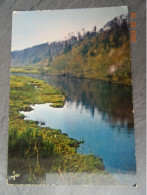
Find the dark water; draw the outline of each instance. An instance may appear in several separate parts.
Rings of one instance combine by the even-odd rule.
[[[115,84],[111,84],[107,82],[100,81],[96,81],[85,79],[62,77],[38,75],[26,74],[19,74],[22,75],[29,76],[43,80],[47,83],[56,87],[60,88],[67,94],[67,99],[63,108],[53,108],[48,105],[50,104],[35,105],[33,111],[29,112],[24,112],[28,119],[37,120],[45,122],[45,126],[62,130],[62,132],[67,133],[70,137],[78,139],[82,139],[86,142],[78,149],[79,154],[80,153],[88,154],[91,153],[97,156],[101,156],[103,160],[106,170],[112,172],[135,172],[136,168],[135,153],[134,126],[133,114],[132,95],[132,89],[131,87]]]

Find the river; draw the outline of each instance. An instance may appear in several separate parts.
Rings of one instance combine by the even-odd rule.
[[[37,120],[45,123],[44,126],[48,126],[52,128],[61,129],[63,133],[67,133],[69,137],[84,141],[85,142],[79,146],[78,153],[85,154],[91,153],[96,156],[102,157],[105,168],[108,172],[115,173],[135,173],[136,171],[135,149],[134,126],[132,95],[132,88],[129,86],[109,83],[104,81],[76,78],[57,76],[50,76],[35,74],[14,74],[17,75],[28,76],[43,80],[47,83],[55,87],[59,88],[66,93],[67,98],[63,108],[54,108],[47,104],[33,105],[33,110],[29,112],[22,112],[26,117],[25,119]]]

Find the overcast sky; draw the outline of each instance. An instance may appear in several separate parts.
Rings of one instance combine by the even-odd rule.
[[[104,26],[107,22],[111,20],[116,16],[123,14],[127,14],[128,10],[127,6],[122,6],[118,7],[97,8],[79,9],[73,9],[59,10],[37,11],[13,11],[12,30],[12,50],[19,50],[43,43],[64,40],[66,39],[64,38],[69,36],[67,35],[73,31],[76,36],[78,31],[82,32],[82,27],[87,31],[92,31],[93,27],[97,25],[97,30]]]

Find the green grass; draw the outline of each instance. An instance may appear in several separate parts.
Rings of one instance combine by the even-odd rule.
[[[38,74],[39,72],[37,68],[36,69],[31,67],[11,67],[11,70],[9,70],[13,73],[27,73]]]
[[[48,85],[43,81],[35,79],[29,77],[11,76],[10,83],[10,100],[9,123],[9,147],[8,170],[8,175],[12,175],[13,170],[20,173],[22,177],[15,183],[39,183],[45,176],[45,172],[58,172],[62,173],[71,172],[100,172],[104,170],[103,161],[92,155],[81,155],[77,153],[77,148],[79,147],[80,141],[69,138],[68,135],[62,133],[60,130],[42,127],[39,126],[37,121],[25,120],[23,115],[18,112],[21,110],[31,110],[29,105],[32,104],[48,103],[51,102],[53,107],[61,107],[64,105],[65,97],[63,93],[60,90]]]

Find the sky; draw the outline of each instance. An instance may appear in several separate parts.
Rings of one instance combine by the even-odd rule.
[[[97,31],[101,28],[109,21],[113,19],[113,18],[122,14],[127,14],[128,10],[127,6],[121,6],[117,7],[97,8],[72,9],[56,10],[31,11],[13,11],[12,28],[12,42],[11,49],[12,51],[17,50],[21,50],[25,48],[32,47],[32,46],[48,42],[50,43],[54,41],[60,41],[65,40],[66,36],[68,39],[68,34],[72,32],[77,36],[77,32],[82,32],[82,27],[87,31],[92,31],[94,26],[97,26]]]

